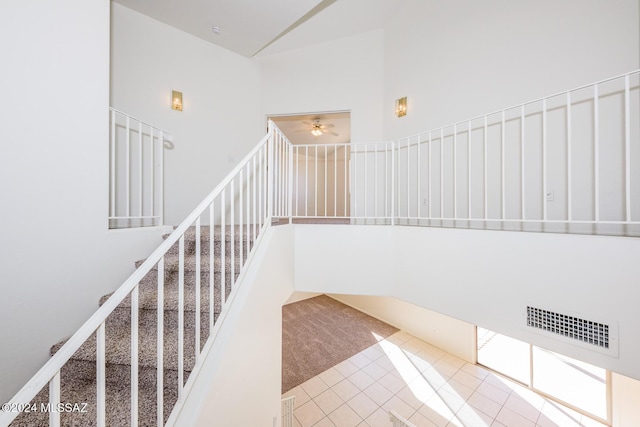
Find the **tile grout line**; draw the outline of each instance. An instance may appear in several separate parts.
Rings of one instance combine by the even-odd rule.
[[[405,333],[400,331],[331,368],[308,381],[319,379],[325,388],[313,397],[304,388],[306,382],[297,386],[309,395],[309,400],[300,406],[312,401],[324,416],[312,424],[312,426],[328,422],[337,427],[344,427],[334,422],[330,415],[345,406],[358,417],[357,426],[371,425],[366,421],[381,412],[386,414],[390,402],[395,399],[405,405],[404,413],[410,421],[414,417],[423,418],[435,422],[420,410],[426,407],[430,409],[428,402],[438,397],[451,415],[440,416],[447,422],[447,426],[457,423],[465,423],[461,420],[470,409],[478,417],[488,419],[495,425],[504,425],[503,421],[512,413],[535,426],[543,419],[545,404],[549,400],[537,394],[543,400],[534,422],[511,406],[510,397],[519,395],[514,394],[518,384],[478,365],[473,365]],[[395,366],[389,370],[384,364],[393,354],[382,351],[377,347],[384,341],[393,345],[406,360],[413,371],[414,378],[404,377],[398,372],[399,368]],[[427,398],[418,398],[413,402],[407,402],[407,395],[402,393],[407,389],[415,393],[411,386],[420,377],[433,393]],[[332,391],[341,403],[327,413],[315,400],[328,391]],[[362,418],[353,400],[361,395],[376,407]],[[493,412],[486,408],[482,409],[470,402],[474,395],[481,396],[489,405],[498,407],[494,416],[486,412]],[[343,377],[331,386],[320,377],[332,368]],[[346,381],[354,387],[353,394],[342,394],[333,388]],[[364,369],[374,364],[387,373],[377,378],[373,377]],[[371,396],[374,392],[371,388],[376,385],[380,387],[390,396],[380,398],[381,404]],[[424,358],[430,353],[440,354],[429,356],[433,361],[423,360],[425,368],[421,369],[412,356],[419,359],[419,354],[424,352]],[[337,366],[346,362],[358,368],[345,376]],[[388,387],[396,381],[402,382],[402,387]],[[434,378],[429,378],[427,372],[433,370],[432,374],[439,380],[434,383]],[[368,357],[375,351],[380,352],[380,356],[375,358]],[[495,383],[496,379],[505,385],[501,387]],[[300,426],[305,427],[298,418],[294,417]],[[576,426],[582,425],[582,419],[576,421]],[[353,381],[353,375],[358,375],[360,379]],[[405,340],[401,338],[402,334],[408,335]],[[529,402],[534,410],[537,406]],[[362,363],[363,358],[369,362]],[[383,382],[389,375],[393,376]],[[418,401],[422,404],[416,407]]]

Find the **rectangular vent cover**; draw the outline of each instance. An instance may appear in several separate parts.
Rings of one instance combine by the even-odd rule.
[[[601,349],[609,349],[610,343],[610,330],[609,325],[602,323],[583,319],[576,317],[534,307],[527,306],[527,326],[535,328],[593,345]]]

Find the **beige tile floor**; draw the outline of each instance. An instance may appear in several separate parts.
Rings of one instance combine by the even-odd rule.
[[[418,427],[446,426],[469,427],[572,427],[576,426],[601,427],[600,423],[545,398],[512,381],[506,379],[479,366],[470,364],[442,350],[401,331],[379,342],[289,391],[282,398],[295,395],[294,427],[390,427],[388,411],[393,410]]]

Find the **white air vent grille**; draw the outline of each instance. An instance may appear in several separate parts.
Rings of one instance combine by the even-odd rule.
[[[572,316],[538,308],[527,306],[527,326],[535,328],[593,345],[602,349],[609,349],[610,341],[610,336],[609,325]]]

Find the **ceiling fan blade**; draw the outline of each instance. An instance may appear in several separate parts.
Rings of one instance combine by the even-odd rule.
[[[322,133],[325,134],[329,134],[335,136],[339,136],[339,134],[335,132],[329,130],[323,129],[321,129]]]
[[[313,126],[314,124],[314,123],[307,121],[303,121],[301,122],[309,126]]]
[[[335,125],[330,123],[325,124],[321,125],[322,127],[327,128],[331,128],[335,127]]]

